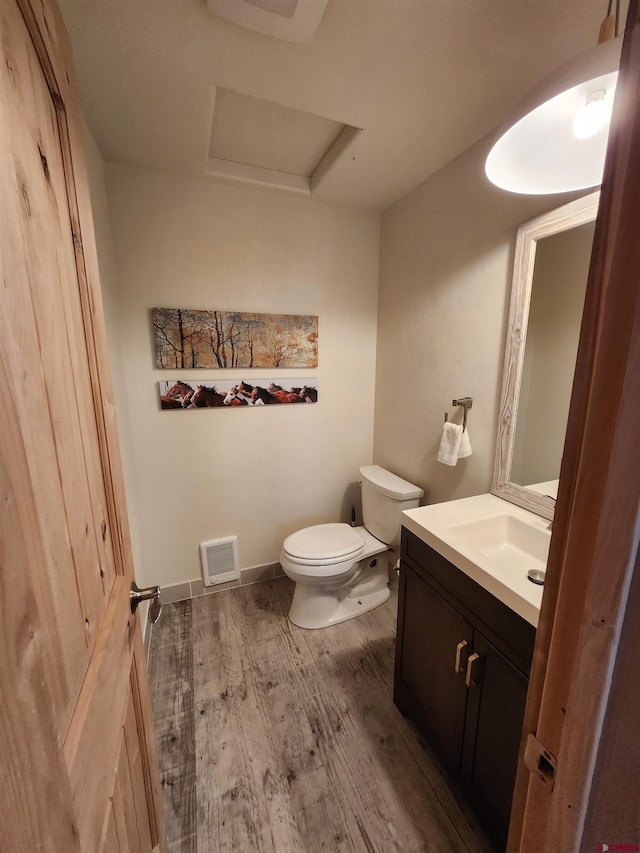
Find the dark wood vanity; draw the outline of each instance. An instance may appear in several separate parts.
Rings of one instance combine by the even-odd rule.
[[[420,728],[468,798],[482,824],[499,851],[505,849],[535,634],[535,628],[408,530],[403,527],[394,687],[394,702]]]

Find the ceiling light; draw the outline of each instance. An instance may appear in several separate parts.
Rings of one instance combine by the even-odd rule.
[[[613,98],[621,49],[622,38],[609,38],[563,66],[541,81],[523,99],[500,129],[497,140],[486,159],[485,171],[490,181],[502,189],[523,194],[551,194],[589,188],[601,184]],[[602,24],[601,35],[607,21],[614,21],[611,16]]]
[[[607,90],[599,89],[588,96],[584,105],[575,116],[572,127],[573,134],[579,139],[589,139],[608,125],[611,117],[612,100]]]

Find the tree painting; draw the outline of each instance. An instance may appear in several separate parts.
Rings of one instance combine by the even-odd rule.
[[[280,315],[223,311],[214,311],[173,308],[153,308],[152,313],[157,367],[162,369],[225,368],[315,368],[318,364],[318,317],[310,315]]]

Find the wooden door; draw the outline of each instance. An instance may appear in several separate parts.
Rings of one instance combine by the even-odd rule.
[[[525,716],[524,739],[535,737],[543,748],[557,759],[553,785],[541,774],[529,772],[521,753],[509,839],[509,851],[563,850],[579,852],[640,843],[640,816],[637,779],[640,751],[637,720],[640,695],[638,668],[640,609],[640,451],[638,443],[640,405],[640,2],[630,0],[596,228],[545,584]]]
[[[2,513],[0,595],[0,731],[2,736],[0,804],[0,850],[15,853],[91,853],[164,849],[157,765],[140,627],[129,606],[129,589],[133,576],[108,369],[80,123],[73,92],[68,41],[58,11],[49,0],[2,0],[0,7],[0,299],[0,481]]]
[[[400,708],[418,718],[428,731],[437,750],[453,770],[459,771],[463,738],[467,693],[464,676],[454,671],[457,644],[466,640],[466,645],[462,652],[462,670],[472,643],[473,628],[466,620],[408,566],[402,565],[399,595],[399,614],[398,637],[402,639],[397,651],[394,699]],[[407,690],[415,707],[406,707],[402,692]]]

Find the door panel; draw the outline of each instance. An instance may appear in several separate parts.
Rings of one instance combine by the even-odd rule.
[[[129,609],[129,589],[133,578],[118,455],[101,319],[78,114],[70,86],[69,47],[58,12],[49,1],[7,0],[0,7],[0,210],[2,306],[0,313],[0,360],[2,536],[0,683],[2,732],[6,732],[8,785],[0,790],[0,848],[17,853],[133,850],[148,853],[159,843],[163,850],[159,781],[139,622]]]
[[[112,758],[118,755],[129,690],[129,674],[131,666],[131,648],[128,597],[129,589],[125,578],[121,576],[116,579],[85,678],[64,744],[64,752],[71,782],[73,799],[78,819],[80,836],[88,849],[97,849],[103,822],[103,814],[94,808],[95,803],[106,803],[113,789],[116,763]],[[106,708],[110,709],[108,715],[103,712]]]
[[[0,729],[3,741],[2,760],[4,783],[0,789],[0,850],[21,853],[38,850],[48,853],[81,853],[75,826],[70,785],[58,739],[55,706],[47,682],[63,684],[65,675],[59,655],[60,649],[50,612],[37,606],[49,589],[44,548],[35,522],[36,501],[28,476],[25,449],[13,398],[8,392],[9,385],[4,362],[0,358],[0,565],[0,596],[2,618],[0,636]],[[58,679],[50,677],[55,671]]]
[[[522,733],[522,724],[529,680],[520,672],[476,630],[474,637],[473,651],[480,655],[482,672],[480,685],[469,687],[468,713],[463,752],[463,778],[469,783],[472,794],[487,823],[493,827],[493,837],[500,850],[506,846],[513,792]]]
[[[80,468],[77,449],[82,449],[74,406],[65,402],[74,392],[65,322],[59,315],[58,280],[65,269],[64,247],[69,255],[70,236],[60,234],[59,204],[65,205],[65,191],[60,192],[59,177],[62,170],[60,148],[55,139],[56,116],[41,70],[16,6],[3,7],[3,48],[9,64],[2,78],[2,101],[5,132],[2,151],[3,203],[12,202],[11,218],[3,219],[4,258],[6,269],[0,332],[3,359],[10,372],[9,388],[16,405],[27,452],[28,475],[38,502],[36,517],[47,552],[47,563],[52,595],[46,606],[52,608],[63,653],[62,661],[67,678],[64,706],[57,710],[60,729],[65,729],[83,679],[100,613],[101,585],[96,583],[97,557],[92,519],[87,515],[88,496],[86,475]]]
[[[112,805],[110,805],[107,812],[104,829],[100,842],[99,853],[127,853],[127,849],[122,847],[119,840],[114,809]]]
[[[150,826],[143,767],[140,750],[140,740],[133,702],[130,698],[125,721],[123,741],[125,745],[126,765],[124,765],[124,778],[130,781],[126,784],[121,786],[124,794],[123,803],[125,809],[128,828],[128,835],[132,840],[132,845],[136,849],[145,850],[151,848]],[[137,847],[133,843],[137,838]]]
[[[433,735],[433,741],[440,753],[454,770],[459,771],[466,706],[466,686],[463,676],[454,672],[456,645],[464,640],[468,641],[466,649],[470,650],[473,638],[473,628],[462,616],[445,602],[432,588],[407,566],[402,566],[400,599],[404,605],[401,655],[399,675],[418,701],[423,723]]]

